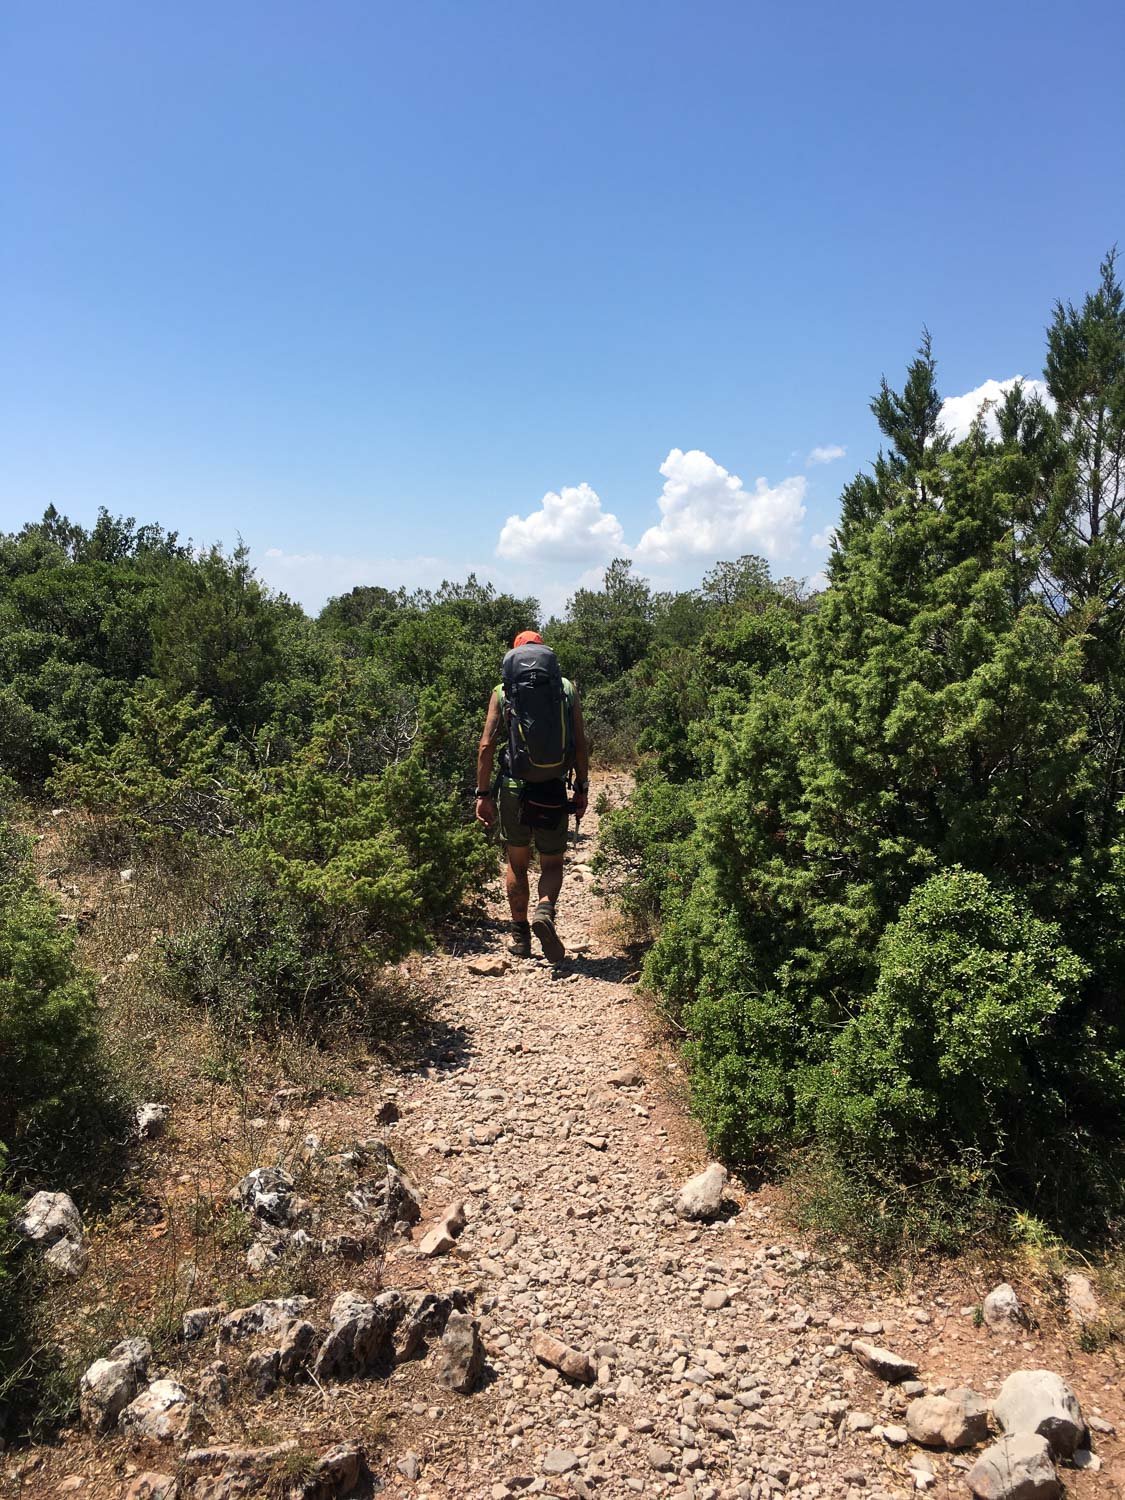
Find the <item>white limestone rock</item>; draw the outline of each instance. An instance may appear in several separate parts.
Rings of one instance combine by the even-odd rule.
[[[719,1163],[713,1161],[701,1172],[693,1176],[683,1184],[676,1202],[676,1212],[681,1218],[691,1221],[707,1221],[715,1218],[719,1214],[728,1178],[727,1170]]]

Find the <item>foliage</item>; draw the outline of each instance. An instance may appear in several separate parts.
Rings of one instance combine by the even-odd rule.
[[[424,696],[412,740],[401,756],[374,770],[370,748],[355,761],[366,728],[363,718],[340,713],[320,722],[309,744],[284,765],[266,770],[244,790],[245,830],[214,886],[211,919],[167,946],[168,984],[185,999],[214,1006],[224,1017],[241,1025],[318,1018],[363,1000],[372,971],[424,942],[429,931],[493,872],[493,854],[431,771],[445,728],[437,705]]]
[[[1125,314],[1111,256],[1081,309],[1059,305],[1047,339],[1052,410],[1017,387],[997,411],[997,438],[983,420],[957,445],[941,430],[936,368],[928,334],[898,393],[884,380],[872,406],[889,448],[844,490],[827,591],[811,604],[756,579],[757,602],[704,628],[694,650],[700,674],[670,654],[653,665],[645,735],[666,780],[684,789],[692,827],[669,829],[654,813],[671,798],[640,780],[632,810],[611,816],[606,850],[617,877],[661,923],[645,976],[687,1028],[696,1102],[715,1146],[741,1163],[770,1163],[796,1152],[832,1165],[836,1207],[853,1196],[879,1208],[884,1231],[943,1243],[1003,1205],[1029,1208],[1075,1233],[1104,1231],[1125,1209],[1119,1141],[1125,1121],[1121,995],[1125,673],[1121,607],[1125,557],[1120,527]]]
[[[604,887],[628,921],[636,938],[653,937],[665,907],[676,903],[676,892],[689,889],[698,864],[690,837],[694,827],[694,799],[699,789],[692,784],[675,783],[657,773],[641,777],[628,804],[606,814],[600,825],[599,851],[595,858],[595,872],[603,877]]]
[[[272,599],[252,574],[245,549],[240,547],[229,560],[215,547],[204,557],[173,569],[164,586],[153,628],[153,671],[175,699],[190,695],[210,703],[220,721],[231,730],[249,734],[260,727],[265,716],[267,686],[278,677],[284,668],[279,625],[285,602]]]
[[[76,966],[70,935],[60,930],[54,905],[38,890],[28,865],[26,844],[3,818],[0,808],[0,1438],[7,1422],[16,1425],[32,1419],[40,1381],[48,1377],[46,1352],[37,1346],[31,1330],[37,1298],[37,1267],[24,1255],[10,1224],[17,1204],[14,1192],[62,1182],[72,1187],[97,1179],[122,1137],[122,1109],[101,1056],[92,980]]]
[[[125,706],[121,733],[110,747],[99,734],[78,749],[74,759],[60,766],[48,782],[48,791],[60,800],[79,806],[100,818],[112,819],[126,834],[148,841],[160,830],[220,834],[232,824],[231,790],[223,778],[227,756],[223,729],[215,721],[209,704],[187,697],[175,699],[157,683],[143,683]]]
[[[31,784],[48,774],[53,756],[83,744],[93,733],[115,736],[132,682],[151,668],[153,625],[163,578],[187,556],[174,535],[102,514],[90,534],[67,521],[50,508],[41,522],[0,540],[0,768]]]
[[[117,1123],[114,1099],[106,1081],[97,1032],[93,980],[76,966],[71,933],[60,928],[53,903],[37,889],[21,841],[0,822],[0,1141],[5,1146],[7,1181],[36,1180],[62,1170],[71,1183],[80,1177]]]

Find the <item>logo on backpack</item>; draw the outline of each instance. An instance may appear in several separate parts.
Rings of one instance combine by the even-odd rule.
[[[502,702],[508,733],[506,768],[508,774],[524,782],[541,783],[564,778],[574,759],[573,696],[570,683],[563,678],[556,654],[546,645],[532,643],[513,648],[504,656],[501,688]]]

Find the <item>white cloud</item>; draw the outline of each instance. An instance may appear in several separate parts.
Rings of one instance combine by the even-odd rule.
[[[519,515],[510,516],[502,526],[496,550],[498,556],[514,561],[531,562],[558,560],[583,561],[600,557],[607,558],[624,546],[624,532],[616,516],[603,510],[599,496],[586,482],[544,495],[540,508],[522,519]]]
[[[806,460],[806,467],[827,464],[844,457],[846,453],[846,446],[833,444],[815,446],[808,454]]]
[[[836,535],[836,529],[835,525],[829,525],[823,530],[813,534],[810,540],[810,546],[817,551],[826,551],[830,549]]]
[[[1017,382],[1022,381],[1027,396],[1037,395],[1051,408],[1054,404],[1044,382],[1033,378],[1014,376],[1001,381],[990,379],[971,391],[958,396],[948,397],[943,401],[940,416],[941,423],[957,442],[966,438],[980,409],[988,402],[990,409],[986,421],[986,431],[991,438],[998,437],[998,425],[994,409],[1002,403],[1006,394]]]
[[[685,452],[677,448],[670,452],[659,470],[666,480],[659,502],[661,522],[645,531],[635,551],[639,561],[656,565],[671,564],[692,557],[733,557],[750,550],[775,559],[793,552],[805,512],[804,501],[806,481],[803,476],[788,477],[772,488],[763,477],[758,479],[752,492],[743,488],[742,481],[700,450]]]

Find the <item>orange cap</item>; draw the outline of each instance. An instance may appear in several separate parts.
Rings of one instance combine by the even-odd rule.
[[[540,634],[533,630],[525,630],[516,636],[513,644],[514,648],[530,644],[543,644],[542,638]]]

